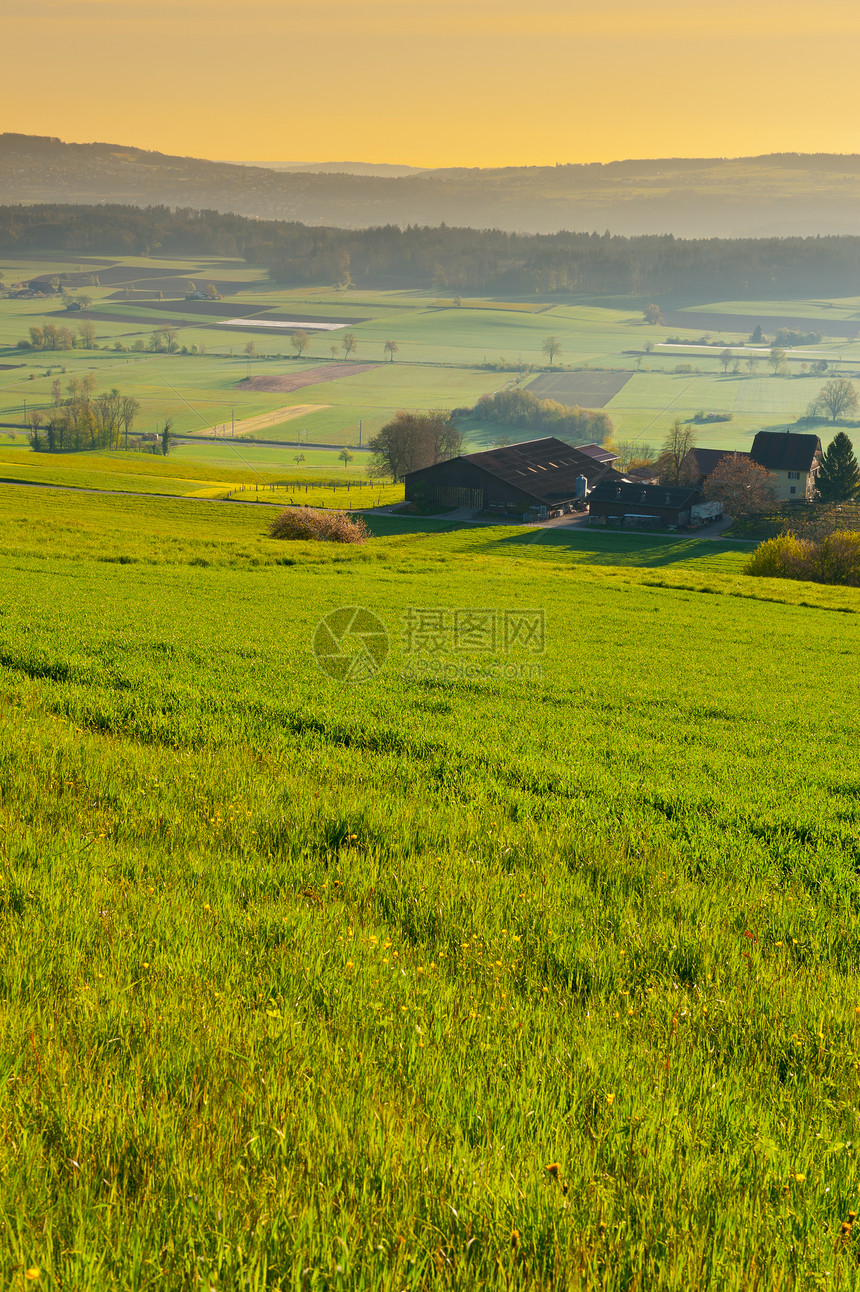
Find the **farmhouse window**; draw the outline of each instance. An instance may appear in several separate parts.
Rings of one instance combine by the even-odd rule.
[[[797,471],[788,471],[788,480],[800,480],[800,473]]]
[[[790,489],[790,494],[792,495],[796,494],[797,490],[795,486],[791,486]]]

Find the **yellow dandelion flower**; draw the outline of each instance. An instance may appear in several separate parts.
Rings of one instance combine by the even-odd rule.
[[[606,1093],[606,1101],[611,1107],[614,1102],[615,1096],[614,1093]]]
[[[352,961],[351,960],[346,962],[346,964],[345,968],[348,969],[352,969],[354,966]]]
[[[558,1179],[561,1164],[554,1162],[553,1163],[547,1164],[545,1168],[546,1172],[555,1179]]]
[[[25,1278],[29,1281],[36,1281],[40,1279],[41,1270],[37,1267],[29,1267],[25,1272]]]

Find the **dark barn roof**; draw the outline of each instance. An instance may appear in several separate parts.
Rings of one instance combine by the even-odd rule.
[[[821,452],[821,445],[819,437],[813,434],[800,434],[788,432],[773,432],[761,431],[755,437],[751,453],[752,460],[768,470],[796,470],[805,474],[809,472],[815,459]]]
[[[605,466],[578,450],[553,437],[549,437],[482,452],[464,455],[462,459],[549,505],[575,498],[575,482],[579,475],[584,475],[591,487],[596,481],[606,479],[619,480],[623,478],[609,466]]]
[[[654,467],[641,467],[631,469],[626,472],[626,478],[634,483],[647,484],[657,483],[658,473]]]
[[[747,458],[751,455],[747,452],[727,449],[713,448],[694,448],[689,451],[684,460],[684,465],[689,465],[698,477],[703,479],[710,475],[723,457],[735,455],[740,458]]]
[[[690,507],[701,495],[698,487],[685,486],[671,487],[660,485],[648,485],[602,481],[589,495],[588,503],[618,503],[625,507],[638,506],[681,511]]]
[[[617,459],[619,455],[599,445],[591,443],[576,446],[578,452],[585,454],[601,464],[609,464]]]

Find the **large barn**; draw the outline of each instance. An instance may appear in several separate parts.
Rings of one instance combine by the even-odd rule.
[[[461,456],[406,474],[405,495],[407,500],[452,507],[460,506],[512,515],[534,512],[547,516],[564,511],[602,480],[620,481],[624,479],[610,466],[552,436],[537,440]]]

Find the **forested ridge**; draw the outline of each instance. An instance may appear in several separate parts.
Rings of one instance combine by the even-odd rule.
[[[652,158],[569,164],[418,170],[402,176],[348,173],[349,164],[282,172],[253,162],[242,164],[172,155],[114,143],[71,144],[54,137],[0,133],[0,203],[132,204],[216,210],[264,220],[296,220],[313,226],[358,229],[390,224],[494,228],[536,234],[568,229],[636,235],[670,232],[680,237],[799,237],[819,234],[860,236],[860,155],[782,153],[755,157]]]
[[[723,299],[860,293],[860,236],[748,239],[681,239],[669,234],[633,237],[567,232],[543,235],[516,234],[493,229],[390,225],[354,230],[308,226],[297,222],[265,221],[212,211],[162,207],[52,205],[0,206],[0,252],[6,254],[49,249],[83,255],[210,255],[241,258],[268,271],[273,281],[286,286],[330,282],[383,286],[387,284],[432,288],[443,294],[480,291],[510,294],[568,292],[654,296],[717,292]]]

